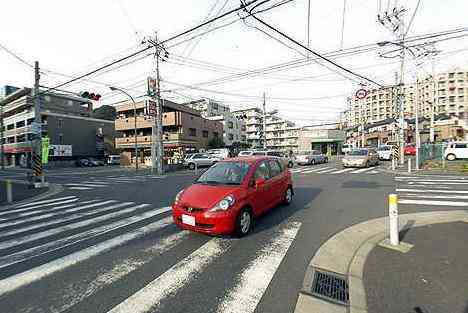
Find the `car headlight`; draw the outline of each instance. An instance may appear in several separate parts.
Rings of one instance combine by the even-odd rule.
[[[228,196],[227,196],[217,203],[210,211],[214,212],[215,211],[225,211],[229,209],[235,202],[234,196],[230,195]]]
[[[175,198],[174,203],[178,203],[182,194],[184,190],[182,190],[178,192]]]

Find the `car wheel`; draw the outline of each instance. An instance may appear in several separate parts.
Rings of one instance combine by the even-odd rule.
[[[456,158],[455,154],[448,154],[446,157],[446,159],[450,161],[454,161]]]
[[[195,168],[195,164],[193,163],[189,163],[189,168],[190,170],[194,170]]]
[[[242,237],[246,235],[251,231],[252,225],[252,216],[251,211],[247,208],[243,208],[239,213],[236,222],[236,227],[235,232],[238,237]]]
[[[370,166],[369,162],[366,162],[365,167],[365,168],[369,168]]]
[[[285,193],[284,197],[283,202],[285,205],[290,205],[292,201],[293,197],[293,192],[291,187],[288,187],[288,188]]]

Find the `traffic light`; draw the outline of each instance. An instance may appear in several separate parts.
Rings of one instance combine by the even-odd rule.
[[[99,94],[91,93],[87,91],[84,91],[80,93],[80,95],[82,98],[91,99],[89,100],[99,101],[101,97],[101,95]]]

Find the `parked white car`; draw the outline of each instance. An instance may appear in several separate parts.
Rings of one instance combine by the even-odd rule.
[[[219,160],[225,159],[229,157],[229,149],[225,148],[220,148],[222,149],[211,149],[206,151],[206,153],[211,155],[212,156],[221,159]]]
[[[381,145],[383,146],[379,146],[377,149],[378,156],[380,160],[391,160],[392,156],[392,146],[388,145]]]
[[[451,142],[453,143],[449,143],[444,153],[444,156],[447,160],[452,161],[458,159],[468,159],[468,142]]]
[[[343,144],[341,150],[343,154],[346,154],[354,148],[352,144]]]
[[[210,155],[206,153],[195,153],[188,156],[184,159],[184,165],[188,167],[192,170],[199,167],[207,167],[212,165],[220,160],[220,159]]]

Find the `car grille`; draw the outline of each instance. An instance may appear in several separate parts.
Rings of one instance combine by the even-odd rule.
[[[199,208],[187,207],[182,208],[185,209],[183,210],[189,213],[203,212],[205,210],[200,208]]]
[[[200,228],[209,229],[214,227],[214,225],[212,224],[208,224],[200,223],[196,222],[195,226]],[[177,218],[178,222],[182,223],[182,218],[178,217],[180,218]]]

